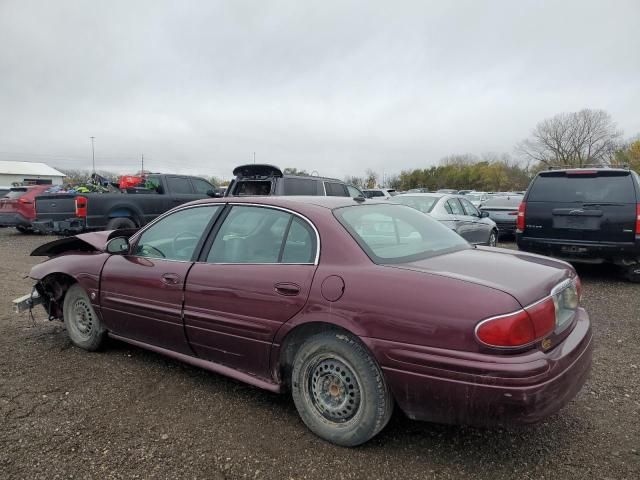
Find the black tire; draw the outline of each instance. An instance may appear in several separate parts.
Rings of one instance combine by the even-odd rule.
[[[498,233],[496,230],[492,230],[490,234],[489,238],[487,242],[487,245],[491,247],[495,247],[497,244],[498,237]]]
[[[127,217],[118,217],[116,218],[112,218],[107,224],[106,230],[129,229],[136,228],[136,225],[134,221]]]
[[[624,277],[629,281],[633,283],[640,283],[640,263],[639,263],[625,267]]]
[[[99,318],[96,314],[91,304],[89,297],[83,288],[79,284],[74,284],[67,291],[64,299],[63,308],[64,323],[69,337],[74,345],[89,351],[94,351],[99,349],[102,345],[105,337],[106,331]]]
[[[371,439],[385,427],[391,416],[393,409],[393,400],[381,370],[376,361],[359,341],[349,335],[337,331],[316,334],[307,339],[296,354],[291,378],[292,396],[299,414],[306,425],[311,431],[323,439],[340,446],[351,447],[359,445]]]
[[[32,232],[33,231],[29,228],[24,226],[16,226],[16,230],[20,233],[25,234],[31,234]]]

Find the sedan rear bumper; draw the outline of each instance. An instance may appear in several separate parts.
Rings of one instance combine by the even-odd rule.
[[[31,221],[26,218],[22,215],[18,213],[0,213],[0,227],[15,227],[19,226],[27,228],[31,226]]]
[[[538,350],[515,356],[507,356],[468,354],[461,352],[442,352],[438,355],[413,349],[409,350],[398,345],[390,350],[376,341],[365,340],[379,359],[381,354],[386,358],[382,367],[397,404],[412,419],[443,423],[489,426],[535,423],[560,410],[579,392],[589,375],[593,350],[590,322],[586,312],[580,308],[575,328],[560,344],[546,353]]]

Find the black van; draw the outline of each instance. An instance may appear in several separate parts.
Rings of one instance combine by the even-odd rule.
[[[631,281],[640,282],[640,178],[637,173],[627,169],[611,168],[552,170],[540,172],[530,184],[518,212],[516,236],[518,247],[522,250],[557,257],[572,262],[595,263],[611,262],[624,268],[626,276]]]
[[[236,167],[233,172],[234,177],[226,191],[224,196],[285,195],[337,196],[354,197],[362,196],[362,192],[355,187],[346,184],[340,180],[316,176],[285,175],[278,167],[264,164],[249,164]]]

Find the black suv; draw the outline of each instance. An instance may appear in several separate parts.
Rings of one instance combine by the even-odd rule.
[[[627,169],[610,168],[545,170],[539,173],[530,184],[518,212],[516,237],[518,246],[521,250],[557,257],[572,262],[597,263],[611,262],[624,268],[627,279],[640,283],[640,178],[637,173]]]
[[[361,191],[354,187],[336,179],[314,176],[286,175],[277,167],[271,165],[255,164],[237,166],[233,171],[235,178],[230,184],[226,191],[225,196],[281,195],[330,196],[358,197],[363,195]]]

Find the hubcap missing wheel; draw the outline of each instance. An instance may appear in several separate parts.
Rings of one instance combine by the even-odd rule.
[[[308,385],[311,402],[320,414],[328,420],[341,423],[349,420],[355,416],[360,406],[361,398],[360,386],[354,373],[344,362],[334,358],[323,358],[312,365],[309,370],[309,381]]]

